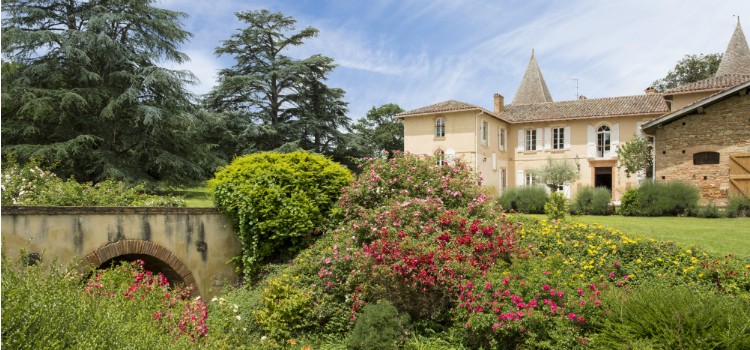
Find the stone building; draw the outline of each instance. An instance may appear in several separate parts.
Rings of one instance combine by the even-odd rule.
[[[492,111],[472,104],[451,100],[404,112],[395,117],[404,121],[405,150],[416,154],[431,154],[446,158],[460,157],[474,166],[484,179],[484,183],[496,188],[499,194],[507,186],[522,186],[535,183],[529,171],[544,166],[548,157],[573,159],[582,176],[576,183],[564,185],[561,189],[569,197],[584,185],[606,187],[612,191],[613,200],[617,201],[627,189],[637,186],[638,176],[628,178],[618,163],[616,151],[619,144],[627,142],[642,132],[641,126],[664,115],[734,86],[750,81],[750,50],[741,28],[738,23],[717,75],[708,79],[669,90],[661,94],[650,88],[642,95],[589,99],[582,96],[577,100],[554,102],[533,52],[525,73],[511,103],[506,105],[502,95],[494,94],[494,107]]]

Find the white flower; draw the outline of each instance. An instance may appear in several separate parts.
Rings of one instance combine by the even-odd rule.
[[[194,299],[196,300],[200,300],[201,297],[199,296]]]
[[[262,336],[261,339],[261,341],[265,340],[268,338],[266,336]]]
[[[239,315],[235,317],[239,320],[241,320],[241,316],[240,317]]]
[[[214,302],[218,300],[215,296],[211,301]]]

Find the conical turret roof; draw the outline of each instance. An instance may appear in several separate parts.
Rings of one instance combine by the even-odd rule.
[[[750,49],[738,19],[737,25],[733,35],[725,52],[716,75],[717,77],[731,74],[750,75]]]
[[[511,104],[527,104],[549,102],[553,102],[551,95],[547,87],[532,50],[532,55],[529,63],[520,85],[515,95]]]

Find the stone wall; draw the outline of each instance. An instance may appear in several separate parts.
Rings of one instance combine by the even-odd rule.
[[[720,206],[727,205],[729,187],[730,153],[750,153],[750,96],[745,93],[741,95],[735,95],[706,107],[702,110],[672,122],[655,131],[656,139],[656,179],[663,179],[667,181],[683,181],[697,185],[702,191],[701,204],[713,203]],[[700,152],[718,152],[720,156],[720,164],[693,165],[693,155]]]

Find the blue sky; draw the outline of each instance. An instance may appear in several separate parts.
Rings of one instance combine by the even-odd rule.
[[[216,70],[234,65],[231,57],[216,57],[213,52],[218,43],[245,26],[234,17],[234,12],[266,8],[274,13],[280,11],[295,18],[299,28],[312,26],[320,30],[320,36],[299,47],[289,50],[288,55],[300,58],[319,53],[334,58],[339,67],[329,76],[328,85],[345,89],[351,118],[359,119],[372,107],[394,102],[407,110],[451,99],[472,103],[489,109],[493,107],[492,94],[499,93],[510,103],[523,75],[533,49],[554,101],[575,99],[576,92],[574,79],[578,79],[579,93],[590,98],[642,94],[651,82],[662,77],[686,54],[723,53],[735,28],[738,14],[742,19],[746,36],[750,36],[750,0],[697,1],[444,1],[440,0],[416,1],[303,1],[167,0],[156,5],[185,12],[192,16],[183,23],[196,36],[181,49],[191,57],[191,62],[172,68],[189,69],[200,78],[201,84],[192,89],[197,93],[206,93],[214,86]]]

